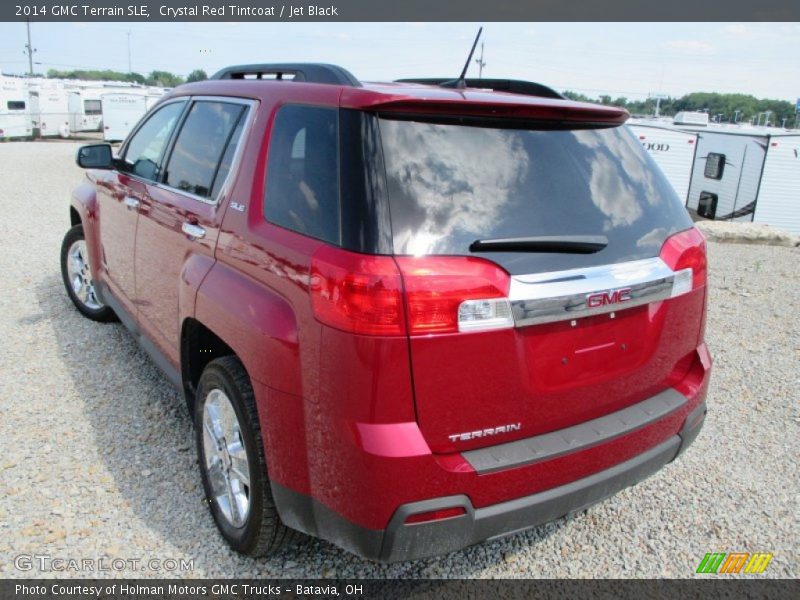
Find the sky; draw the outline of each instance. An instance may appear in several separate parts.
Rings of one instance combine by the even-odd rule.
[[[594,97],[602,94],[639,100],[658,93],[677,96],[694,91],[740,93],[795,102],[800,96],[800,23],[484,23],[484,77],[525,79],[540,82],[562,91],[568,89]],[[32,23],[31,30],[37,71],[80,68],[128,70],[128,35],[130,31],[131,63],[133,71],[167,70],[184,76],[197,67],[210,74],[225,65],[262,62],[329,62],[342,65],[364,81],[384,81],[403,77],[458,76],[479,24],[463,23],[172,23]],[[0,69],[5,73],[27,72],[25,24],[2,22],[0,26]],[[468,75],[477,77],[477,66],[473,61]]]

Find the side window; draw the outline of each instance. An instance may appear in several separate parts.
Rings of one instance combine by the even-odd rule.
[[[338,113],[336,109],[288,105],[280,109],[275,119],[269,149],[264,210],[265,219],[275,224],[334,244],[340,244],[341,237],[340,224],[338,138]]]
[[[8,101],[7,104],[7,110],[25,110],[26,105],[24,101]]]
[[[206,198],[212,197],[212,191],[223,157],[246,107],[242,104],[211,101],[197,101],[193,105],[179,132],[165,171],[164,184]]]
[[[125,151],[122,170],[146,179],[155,181],[158,175],[159,163],[164,149],[179,117],[184,107],[185,102],[175,102],[164,106],[151,115],[131,139]]]
[[[726,160],[726,156],[724,154],[712,153],[708,153],[704,172],[705,178],[720,180],[723,174]]]
[[[244,113],[240,118],[235,130],[231,136],[224,153],[212,187],[211,197],[216,198],[219,193],[221,188],[231,169],[233,158],[241,136],[245,120]]]
[[[93,99],[84,100],[84,113],[87,115],[101,115],[102,113],[101,101]]]

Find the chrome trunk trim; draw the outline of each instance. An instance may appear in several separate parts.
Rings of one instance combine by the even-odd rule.
[[[659,257],[601,266],[537,274],[513,276],[509,293],[515,325],[517,327],[568,320],[623,310],[672,297],[675,274]]]

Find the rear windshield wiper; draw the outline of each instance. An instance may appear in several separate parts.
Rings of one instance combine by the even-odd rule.
[[[477,240],[470,245],[469,250],[473,252],[527,252],[589,254],[598,252],[608,246],[608,239],[604,236],[581,235],[573,236],[535,236],[515,238]]]

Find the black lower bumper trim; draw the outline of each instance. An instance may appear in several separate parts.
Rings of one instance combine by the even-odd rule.
[[[274,498],[282,519],[287,526],[327,540],[362,557],[383,562],[410,560],[445,554],[483,541],[502,537],[552,521],[592,505],[650,476],[670,462],[693,441],[702,425],[705,406],[689,415],[680,433],[646,452],[608,469],[576,481],[532,495],[478,509],[474,508],[466,495],[458,495],[405,504],[399,507],[385,530],[368,529],[353,523],[314,499],[273,482],[271,486]],[[465,515],[428,522],[405,524],[410,515],[452,507],[463,507]]]
[[[658,446],[625,462],[585,478],[529,496],[475,510],[466,496],[454,496],[405,505],[398,510],[386,531],[380,560],[390,562],[427,557],[460,549],[479,542],[509,535],[559,518],[592,505],[652,475],[675,457],[681,445],[681,438],[676,435]],[[427,523],[404,525],[408,515],[454,506],[463,506],[466,512],[463,516]]]

